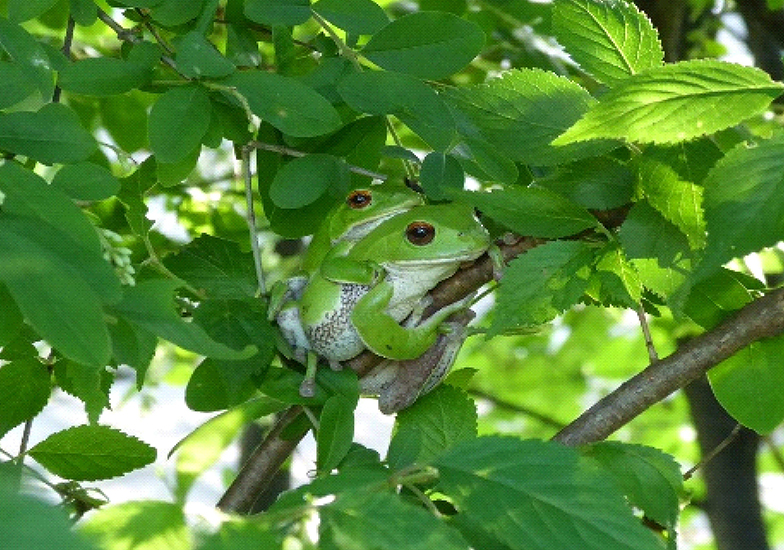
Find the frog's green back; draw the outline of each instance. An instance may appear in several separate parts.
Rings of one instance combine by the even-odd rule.
[[[425,203],[423,196],[402,184],[386,183],[355,190],[348,194],[345,200],[336,205],[330,212],[314,235],[303,260],[302,269],[307,273],[314,273],[331,247],[338,242],[344,241],[355,242],[359,240],[388,218]]]

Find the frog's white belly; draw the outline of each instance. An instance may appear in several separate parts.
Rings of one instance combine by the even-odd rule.
[[[357,284],[341,284],[340,308],[327,314],[317,323],[306,327],[307,338],[313,351],[330,361],[344,361],[358,355],[365,347],[362,341],[350,320],[350,316],[357,301],[368,292],[370,286]]]
[[[326,315],[320,322],[307,327],[307,337],[313,350],[319,355],[331,362],[349,360],[365,350],[365,345],[351,321],[351,314],[356,304],[372,287],[365,285],[343,283],[341,287],[340,308]],[[393,294],[386,312],[399,323],[408,317],[427,292],[442,280],[452,275],[457,269],[458,265],[447,265],[422,270],[420,266],[408,268],[396,266],[384,266],[386,270],[385,282],[392,284]]]

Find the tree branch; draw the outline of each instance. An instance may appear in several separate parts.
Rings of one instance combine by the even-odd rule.
[[[752,302],[715,328],[693,339],[665,359],[652,364],[591,407],[578,418],[557,434],[553,439],[567,445],[574,446],[599,441],[604,439],[654,404],[698,378],[708,370],[731,356],[737,351],[762,338],[775,336],[784,332],[784,288],[780,288]]]

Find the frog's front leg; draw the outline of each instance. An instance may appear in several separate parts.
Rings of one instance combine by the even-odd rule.
[[[440,332],[435,343],[416,359],[401,361],[386,361],[377,367],[359,382],[364,393],[377,394],[379,410],[385,414],[391,414],[406,408],[413,404],[419,397],[427,393],[440,383],[450,370],[467,335],[466,326],[476,315],[469,308],[455,313],[440,326],[448,332]]]
[[[441,309],[414,327],[403,327],[385,311],[393,295],[393,287],[385,280],[374,287],[358,301],[351,315],[351,320],[365,346],[376,354],[389,359],[405,360],[418,358],[435,343],[441,325],[447,317],[458,310],[465,309],[470,301],[470,296]]]

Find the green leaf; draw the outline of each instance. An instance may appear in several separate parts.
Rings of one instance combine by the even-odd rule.
[[[24,72],[21,67],[17,64],[6,61],[0,61],[0,109],[4,109],[8,107],[12,106],[33,94],[37,89],[35,85]]]
[[[18,490],[10,489],[0,477],[0,523],[3,527],[3,543],[8,549],[47,550],[52,548],[54,540],[58,550],[94,550],[94,547],[72,530],[73,524],[66,514],[63,506],[55,506],[23,494],[19,494]]]
[[[179,185],[188,178],[195,168],[201,154],[201,144],[198,144],[180,160],[172,163],[166,163],[156,159],[156,171],[158,183],[165,187],[171,187]]]
[[[136,371],[136,383],[137,389],[141,390],[146,372],[154,356],[158,341],[156,336],[151,332],[143,328],[136,326],[122,318],[117,318],[117,322],[109,325],[112,349],[112,356],[118,365],[127,365]]]
[[[767,74],[758,69],[712,60],[692,60],[661,66],[625,79],[601,98],[576,124],[551,143],[559,146],[592,139],[607,138],[625,139],[631,142],[668,144],[685,141],[731,127],[764,110],[784,89],[784,85],[771,80]]]
[[[320,514],[322,527],[328,540],[332,541],[334,548],[388,550],[468,550],[468,545],[457,531],[422,508],[407,503],[398,496],[387,493],[372,493],[366,492],[345,492],[333,503],[322,508]]]
[[[650,21],[633,3],[620,0],[556,0],[553,9],[553,30],[558,40],[566,49],[571,57],[598,80],[611,85],[629,76],[662,64],[663,52],[657,33]]]
[[[391,468],[398,470],[415,463],[427,463],[457,443],[477,436],[477,413],[475,403],[465,392],[451,386],[441,385],[431,392],[420,398],[410,407],[399,412],[396,419],[394,435],[390,443],[386,459]]]
[[[202,424],[175,445],[169,454],[177,453],[176,461],[177,481],[177,496],[183,500],[194,482],[200,475],[217,462],[224,450],[233,442],[248,423],[263,416],[277,412],[285,407],[284,403],[265,397],[261,397],[247,402],[213,417]]]
[[[744,348],[709,371],[708,376],[715,396],[724,409],[739,422],[763,435],[772,432],[784,419],[784,365],[781,360],[784,349],[784,337],[762,339]]]
[[[439,490],[453,499],[462,516],[469,518],[473,528],[478,530],[498,547],[524,550],[550,550],[554,548],[579,548],[583,550],[661,550],[662,545],[651,531],[643,527],[608,479],[589,463],[580,459],[575,450],[554,443],[498,437],[481,437],[458,444],[434,461],[440,475]],[[488,505],[488,495],[492,495],[492,505]]]
[[[382,7],[371,0],[318,0],[312,7],[313,11],[342,29],[352,34],[361,35],[374,34],[390,22]]]
[[[100,115],[106,129],[118,146],[127,152],[134,152],[146,145],[148,132],[147,125],[147,106],[141,101],[137,95],[131,93],[103,98],[99,104]]]
[[[42,248],[49,250],[80,273],[96,294],[106,303],[116,302],[120,297],[120,285],[111,267],[103,257],[102,247],[96,229],[81,210],[63,193],[32,172],[21,168],[18,164],[7,162],[0,169],[0,190],[5,196],[0,215],[0,223],[6,222],[18,228],[19,232]],[[22,226],[32,226],[34,230],[27,230]]]
[[[448,199],[451,195],[447,190],[463,190],[465,174],[458,160],[450,155],[433,151],[425,157],[420,170],[420,183],[428,197],[436,201]]]
[[[642,283],[636,270],[626,257],[621,247],[616,243],[610,243],[602,252],[597,261],[596,266],[597,273],[602,281],[612,303],[622,303],[627,307],[634,308],[638,307],[642,294]]]
[[[156,172],[156,163],[154,157],[149,157],[139,168],[129,176],[121,180],[121,190],[118,196],[125,207],[125,216],[132,231],[139,236],[146,236],[153,224],[146,216],[148,210],[144,198],[147,191],[157,183]]]
[[[97,7],[92,0],[69,0],[70,10],[70,15],[78,25],[85,26],[91,26],[97,19]]]
[[[518,181],[519,172],[514,162],[504,154],[498,151],[496,147],[480,137],[469,137],[462,135],[462,142],[456,145],[452,153],[464,162],[476,162],[476,168],[469,166],[465,168],[467,172],[471,173],[481,180],[488,181],[495,181],[506,184],[512,184]]]
[[[488,336],[497,335],[510,328],[537,325],[550,321],[557,315],[578,302],[587,287],[590,267],[593,262],[593,252],[587,244],[579,241],[552,241],[532,249],[512,261],[505,270],[497,294],[497,305]]]
[[[192,410],[203,412],[209,412],[226,409],[241,404],[254,395],[260,370],[269,365],[269,361],[262,365],[255,357],[240,361],[225,361],[206,359],[197,366],[190,378],[185,393],[185,403]]]
[[[541,166],[572,162],[580,158],[594,156],[604,153],[615,145],[611,142],[599,142],[575,144],[564,148],[554,147],[551,142],[574,123],[597,102],[584,88],[568,79],[539,69],[510,70],[500,77],[483,84],[450,89],[444,94],[453,109],[459,133],[467,137],[479,137],[492,144],[501,152],[513,160]]]
[[[279,25],[293,26],[302,24],[310,18],[310,0],[246,0],[244,9],[244,13],[247,18],[254,22],[272,26]]]
[[[222,522],[218,531],[204,538],[202,543],[198,545],[198,550],[245,550],[249,548],[257,548],[267,550],[282,550],[283,546],[276,532],[265,522],[260,522],[253,518],[233,517]]]
[[[733,312],[754,300],[755,296],[751,289],[761,289],[762,285],[760,281],[748,275],[722,268],[718,272],[697,283],[691,288],[686,302],[683,308],[683,312],[705,329],[710,330]]]
[[[354,435],[354,410],[356,406],[356,401],[349,399],[342,395],[335,395],[326,400],[319,419],[319,428],[316,435],[317,447],[317,467],[319,472],[327,473],[336,468],[346,455],[351,447]]]
[[[105,366],[110,356],[108,333],[101,304],[119,300],[120,284],[112,269],[103,257],[95,229],[71,200],[37,176],[13,163],[8,162],[0,168],[0,190],[6,197],[0,217],[0,276],[28,323],[57,350],[75,361],[95,366]]]
[[[732,258],[740,257],[768,246],[772,246],[784,238],[784,157],[784,133],[779,133],[769,140],[762,141],[755,146],[741,144],[729,151],[710,171],[705,181],[705,216],[708,234],[704,257],[698,269],[697,278],[707,275]]]
[[[35,83],[44,101],[50,101],[54,90],[54,74],[49,57],[40,43],[19,25],[10,22],[4,18],[0,17],[0,44],[14,61],[18,64],[30,81]]]
[[[131,501],[100,509],[78,525],[78,532],[95,542],[97,547],[105,549],[152,550],[168,548],[187,549],[192,547],[188,528],[186,524],[182,504],[147,500],[148,501]]]
[[[366,71],[347,74],[338,84],[338,92],[346,103],[355,110],[374,115],[394,115],[436,150],[445,150],[450,146],[455,132],[454,122],[447,106],[433,90],[419,79],[407,75],[383,71]]]
[[[683,478],[679,465],[672,457],[655,448],[612,441],[595,443],[586,448],[584,454],[598,461],[604,470],[610,473],[617,482],[631,504],[644,512],[647,517],[671,530],[675,528],[679,513],[679,497],[683,488]]]
[[[322,196],[329,187],[345,188],[348,183],[348,168],[345,162],[331,155],[323,154],[311,154],[290,161],[277,172],[269,190],[270,197],[274,204],[281,208],[290,209],[300,208],[313,203]]]
[[[65,362],[58,362],[55,368],[58,384],[63,390],[76,397],[84,403],[89,422],[93,424],[97,423],[103,410],[110,408],[109,393],[113,379],[113,374],[102,368],[97,368],[70,361]]]
[[[235,65],[227,59],[198,31],[191,31],[184,36],[178,46],[176,60],[178,68],[184,75],[190,78],[218,78],[227,76],[236,70]]]
[[[46,366],[32,358],[14,360],[0,367],[0,437],[16,426],[36,416],[44,407],[48,401],[51,391],[51,378]]]
[[[585,208],[603,210],[607,210],[621,206],[631,202],[634,189],[634,176],[631,170],[623,163],[609,157],[600,157],[587,159],[574,163],[558,167],[544,177],[535,179],[536,184],[568,197],[573,201]]]
[[[210,338],[201,326],[194,323],[186,323],[176,312],[174,306],[174,290],[182,285],[182,281],[167,279],[149,279],[139,283],[135,287],[127,288],[121,302],[114,306],[116,312],[135,324],[152,332],[165,340],[196,353],[217,359],[239,360],[246,359],[256,351],[252,346],[239,352]]]
[[[691,247],[696,250],[704,246],[706,237],[705,232],[705,222],[702,209],[703,197],[703,188],[691,182],[680,178],[673,168],[661,162],[642,158],[637,170],[637,180],[639,189],[652,207],[661,213],[663,217],[680,229],[686,236]]]
[[[205,234],[203,234],[178,250],[176,254],[167,257],[164,261],[165,266],[176,275],[203,292],[210,298],[243,298],[254,297],[258,286],[252,255],[248,252],[241,251],[238,243]]]
[[[74,427],[52,434],[29,450],[29,455],[49,471],[64,478],[80,481],[88,481],[112,478],[142,467],[153,462],[156,456],[155,449],[136,438],[110,427],[97,425],[88,425]]]
[[[45,164],[78,162],[84,160],[96,151],[97,144],[94,138],[82,127],[78,118],[72,109],[62,104],[48,103],[36,112],[16,112],[0,114],[0,148],[9,152],[29,157]]]
[[[154,20],[165,26],[177,26],[188,22],[198,17],[204,6],[206,0],[194,0],[187,2],[183,2],[180,0],[164,0],[151,10],[150,15]]]
[[[39,16],[53,7],[57,0],[8,0],[8,7],[9,20],[18,23],[32,19]]]
[[[35,225],[15,223],[4,217],[0,222],[0,254],[3,258],[3,263],[0,267],[0,281],[5,283],[11,295],[28,323],[50,344],[65,356],[79,362],[96,366],[106,365],[110,357],[109,337],[100,301],[84,279],[78,269],[63,261],[49,249],[42,248],[38,242],[29,239],[30,234],[37,229]]]
[[[241,351],[237,351],[210,338],[203,328],[197,324],[185,322],[176,312],[174,306],[174,290],[182,285],[182,281],[167,279],[149,279],[139,283],[134,287],[126,288],[122,301],[113,307],[117,313],[133,323],[146,329],[178,346],[196,353],[217,359],[238,360],[247,359],[257,351],[254,347],[250,346]]]
[[[547,238],[556,238],[570,236],[596,226],[597,220],[587,210],[566,198],[544,188],[530,187],[513,187],[488,193],[474,192],[462,192],[453,196],[474,206],[493,220],[522,235]]]
[[[161,51],[157,46],[149,42],[141,42],[134,45],[130,51],[127,60],[105,57],[86,58],[67,65],[59,72],[58,85],[66,91],[83,95],[103,97],[121,94],[148,84],[152,78],[154,69],[160,59]]]
[[[235,87],[238,93],[246,98],[252,112],[286,134],[296,137],[312,137],[330,133],[341,126],[341,118],[329,101],[311,88],[297,80],[277,74],[260,71],[248,71],[234,74],[221,82],[226,86]]]
[[[200,85],[191,85],[171,89],[161,95],[153,106],[149,116],[149,137],[150,145],[158,160],[164,163],[175,163],[182,160],[198,146],[206,133],[210,122],[211,105],[208,94]]]
[[[0,347],[5,346],[14,340],[22,328],[23,322],[23,316],[14,302],[5,285],[0,284],[0,303],[4,304],[2,314],[0,317]]]
[[[83,162],[63,166],[54,177],[51,184],[53,188],[59,189],[72,199],[86,201],[96,201],[108,198],[118,193],[120,188],[120,183],[107,168],[90,162]]]
[[[662,297],[669,297],[684,281],[691,268],[693,256],[687,238],[676,227],[645,202],[641,201],[633,206],[620,229],[619,238],[626,256],[637,270],[643,285]]]
[[[470,63],[483,47],[485,39],[484,33],[478,25],[449,13],[432,11],[411,13],[395,20],[374,34],[361,51],[364,56],[384,69],[410,74],[422,78],[438,80],[444,78],[458,71]]]

